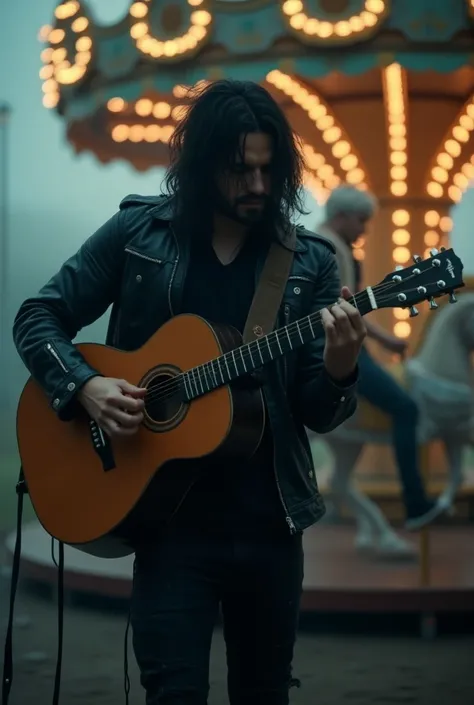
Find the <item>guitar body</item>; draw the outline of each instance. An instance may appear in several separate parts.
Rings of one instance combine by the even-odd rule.
[[[134,352],[123,352],[104,345],[80,344],[78,348],[90,365],[105,376],[124,379],[133,384],[148,387],[144,421],[135,437],[109,441],[83,411],[71,422],[60,421],[50,406],[45,394],[32,378],[27,382],[20,399],[17,417],[17,438],[27,486],[38,519],[51,536],[93,555],[104,557],[119,557],[134,552],[130,536],[133,527],[146,522],[145,513],[158,513],[164,506],[166,515],[173,514],[199,474],[199,459],[221,462],[224,472],[226,459],[249,458],[259,446],[265,423],[265,411],[261,390],[237,385],[223,386],[188,403],[172,393],[158,403],[153,397],[153,390],[158,384],[172,390],[175,375],[212,360],[242,344],[241,334],[233,328],[213,325],[196,316],[182,315],[171,319],[141,348]]]

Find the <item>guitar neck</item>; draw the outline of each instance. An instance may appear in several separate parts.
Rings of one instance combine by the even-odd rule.
[[[183,389],[186,400],[190,401],[229,383],[260,368],[314,340],[319,335],[322,324],[321,312],[317,311],[286,326],[278,329],[250,343],[245,344],[209,362],[189,370],[182,376]],[[353,303],[363,316],[377,307],[373,291],[369,286],[354,297]]]

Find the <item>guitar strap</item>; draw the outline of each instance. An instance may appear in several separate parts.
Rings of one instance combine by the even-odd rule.
[[[292,226],[284,242],[276,241],[271,243],[255,292],[244,329],[243,338],[244,343],[248,343],[270,333],[274,327],[292,265],[296,240],[296,228]]]

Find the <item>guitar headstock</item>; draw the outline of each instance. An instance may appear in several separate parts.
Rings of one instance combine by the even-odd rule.
[[[463,264],[451,248],[447,250],[443,248],[439,251],[432,248],[430,257],[424,260],[416,255],[413,258],[414,264],[405,268],[400,268],[389,274],[376,286],[372,290],[378,308],[409,308],[411,316],[417,315],[416,304],[426,300],[430,302],[430,309],[438,308],[435,299],[445,295],[449,295],[451,304],[457,302],[453,291],[464,286],[462,276]]]

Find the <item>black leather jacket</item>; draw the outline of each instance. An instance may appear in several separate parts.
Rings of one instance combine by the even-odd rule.
[[[28,369],[47,394],[53,408],[61,419],[68,420],[74,414],[75,396],[79,388],[97,372],[89,366],[71,342],[80,330],[96,320],[113,304],[106,340],[107,344],[125,350],[140,348],[163,323],[179,312],[190,249],[186,242],[178,240],[172,229],[172,207],[169,198],[130,196],[122,201],[119,211],[99,229],[41,290],[38,295],[23,302],[14,322],[14,340],[19,353]],[[324,515],[324,505],[318,489],[305,426],[318,433],[327,433],[352,415],[356,408],[356,384],[344,387],[334,384],[326,373],[323,364],[324,335],[265,369],[263,388],[274,439],[275,476],[290,531],[303,530]],[[322,238],[299,227],[293,266],[287,285],[279,316],[279,325],[284,325],[338,300],[340,286],[332,244]]]

